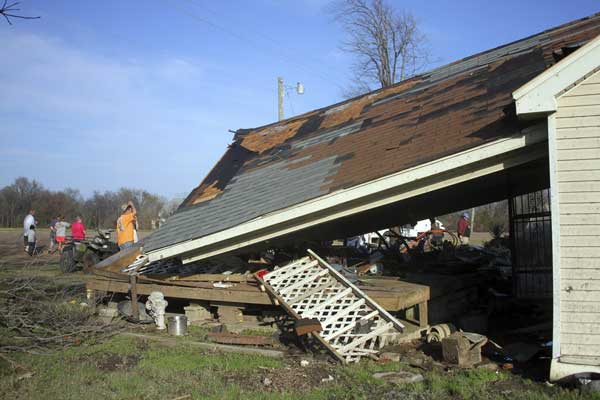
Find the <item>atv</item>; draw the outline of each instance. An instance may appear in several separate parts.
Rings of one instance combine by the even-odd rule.
[[[87,273],[91,272],[91,268],[96,264],[119,251],[118,245],[110,240],[113,229],[107,230],[98,230],[96,235],[92,240],[85,239],[76,241],[72,239],[64,246],[60,259],[60,267],[63,273],[69,273],[81,268]]]

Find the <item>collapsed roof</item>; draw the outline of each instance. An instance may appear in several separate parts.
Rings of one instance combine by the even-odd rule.
[[[600,34],[600,13],[568,23],[527,38],[475,55],[411,78],[387,88],[259,128],[238,130],[224,155],[200,184],[188,196],[174,215],[157,231],[145,239],[144,252],[150,252],[217,233],[282,209],[348,188],[499,139],[516,135],[529,125],[516,117],[512,92],[551,66],[574,49]]]

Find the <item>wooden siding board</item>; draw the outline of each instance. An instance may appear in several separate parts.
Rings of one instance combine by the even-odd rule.
[[[600,344],[589,344],[585,345],[577,344],[572,344],[562,344],[561,349],[562,353],[567,356],[570,355],[596,355],[600,354]]]
[[[600,91],[600,83],[590,83],[588,84],[581,84],[565,94],[564,97],[586,96],[591,95],[597,95]]]
[[[561,129],[562,128],[587,127],[596,127],[600,125],[600,116],[594,116],[590,116],[569,118],[561,118],[557,115],[557,128]]]
[[[598,137],[583,138],[568,138],[557,140],[557,148],[559,151],[564,150],[583,149],[594,148],[600,148],[600,128]]]
[[[600,104],[596,103],[596,104],[581,105],[577,107],[564,107],[561,101],[561,108],[560,113],[556,116],[560,119],[562,118],[585,117],[600,116]]]
[[[563,226],[576,225],[581,226],[581,234],[592,234],[596,232],[596,228],[591,228],[590,225],[600,225],[600,214],[583,214],[561,213],[560,217],[560,221],[561,227]]]
[[[561,265],[563,269],[573,268],[582,269],[593,269],[600,268],[600,258],[592,258],[570,257],[561,257]]]
[[[589,235],[577,235],[561,237],[560,240],[560,247],[600,247],[600,236],[595,234],[591,234]],[[596,231],[592,233],[597,233]]]
[[[596,323],[580,323],[562,322],[561,325],[562,331],[566,334],[572,333],[587,334],[596,334],[600,333],[600,324]]]
[[[557,167],[557,171],[577,171],[596,170],[600,169],[600,160],[567,160],[557,161],[556,165]]]
[[[573,149],[565,150],[565,149],[557,151],[557,161],[570,160],[595,160],[600,159],[600,148],[590,148],[588,149]],[[600,124],[600,118],[597,123]]]
[[[562,97],[560,101],[561,107],[572,107],[592,105],[596,105],[600,104],[600,94],[592,94],[590,95],[578,95],[566,97]]]
[[[596,214],[600,213],[600,202],[590,202],[585,204],[577,203],[566,203],[561,206],[561,214]]]
[[[561,336],[562,341],[561,345],[569,344],[582,345],[600,345],[600,334],[595,334],[583,335],[579,333],[565,333]]]
[[[566,313],[572,312],[577,313],[596,313],[600,312],[600,298],[596,301],[589,301],[585,302],[577,301],[561,301],[561,316],[563,312]]]
[[[561,272],[561,279],[569,280],[570,279],[598,280],[600,280],[600,268],[591,268],[587,269],[577,268],[564,268]]]
[[[566,301],[585,302],[594,302],[598,299],[599,295],[597,291],[581,291],[573,290],[569,291],[563,290],[561,292],[561,299]],[[597,312],[600,312],[600,308],[599,308]],[[600,333],[600,328],[599,331]]]
[[[563,182],[559,184],[559,188],[558,192],[561,193],[587,192],[600,192],[600,181],[581,182],[578,181],[574,182]]]
[[[596,258],[600,259],[600,248],[596,247],[561,247],[561,254],[563,258],[579,258],[592,259]]]
[[[600,132],[597,127],[575,127],[573,128],[565,128],[556,130],[556,137],[559,141],[564,139],[583,138],[594,138],[600,136]]]
[[[563,288],[569,288],[569,290],[588,291],[592,291],[597,292],[598,299],[600,296],[600,281],[595,280],[575,279],[561,279],[561,284]]]
[[[579,312],[562,312],[561,315],[561,321],[565,323],[587,323],[600,324],[600,313],[594,312],[583,313]]]
[[[588,204],[592,203],[594,204],[600,202],[600,192],[584,192],[564,193],[564,192],[559,194],[559,201],[561,205],[568,204]]]

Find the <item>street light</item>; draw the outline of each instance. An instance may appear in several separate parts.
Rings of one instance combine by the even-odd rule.
[[[301,82],[297,82],[296,87],[290,86],[284,86],[284,82],[282,77],[278,77],[278,120],[280,121],[284,119],[284,93],[285,89],[295,89],[297,94],[300,95],[304,94],[304,87]]]

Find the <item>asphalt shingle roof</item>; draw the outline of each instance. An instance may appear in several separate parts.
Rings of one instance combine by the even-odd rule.
[[[525,125],[516,118],[512,92],[554,64],[561,49],[586,42],[600,34],[600,13],[546,31],[522,40],[478,54],[414,77],[384,89],[277,123],[254,129],[239,130],[226,153],[198,187],[193,190],[177,212],[156,232],[145,239],[144,251],[152,251],[230,228],[258,217],[341,189],[350,187],[497,139],[517,134]]]

